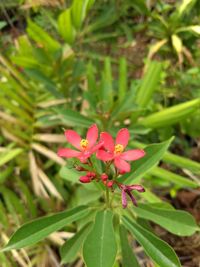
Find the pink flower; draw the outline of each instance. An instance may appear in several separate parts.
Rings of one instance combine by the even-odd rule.
[[[96,144],[96,142],[98,138],[98,129],[96,125],[97,124],[93,124],[88,130],[86,135],[86,139],[82,139],[76,131],[70,130],[65,131],[65,135],[68,142],[76,148],[78,150],[74,150],[69,148],[60,148],[58,151],[58,156],[68,158],[73,158],[73,157],[77,158],[82,162],[86,162],[88,158],[102,146],[102,142]]]
[[[137,205],[137,204],[136,200],[130,191],[135,190],[142,193],[143,192],[145,192],[145,189],[140,185],[122,185],[122,184],[118,187],[120,187],[122,194],[122,204],[123,208],[126,208],[128,204],[127,199],[127,195],[129,196],[132,202],[136,207]]]
[[[101,133],[101,141],[103,141],[103,147],[107,150],[99,149],[97,152],[97,158],[98,158],[103,161],[109,161],[114,160],[114,164],[119,171],[123,173],[124,172],[130,172],[130,164],[126,161],[132,161],[137,160],[143,157],[144,157],[145,153],[144,150],[139,149],[129,150],[125,152],[124,151],[128,143],[130,136],[128,129],[124,128],[117,133],[116,141],[114,144],[114,141],[112,137],[109,133],[105,132]]]

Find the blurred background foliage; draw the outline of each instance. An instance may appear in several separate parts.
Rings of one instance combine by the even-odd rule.
[[[87,200],[88,203],[97,197],[97,192],[84,188],[80,190],[66,179],[61,179],[59,174],[60,166],[65,166],[65,161],[56,155],[57,147],[64,143],[63,129],[71,127],[80,132],[85,132],[85,128],[96,122],[101,130],[108,130],[115,134],[120,127],[128,127],[132,135],[132,147],[142,147],[150,143],[163,141],[175,135],[174,142],[158,167],[153,168],[144,178],[144,182],[149,188],[149,201],[163,199],[170,191],[170,199],[176,198],[177,192],[187,189],[191,192],[199,185],[200,162],[200,120],[200,66],[200,38],[200,6],[199,1],[191,0],[174,1],[116,0],[65,0],[1,0],[0,5],[0,133],[0,211],[1,243],[5,243],[12,232],[21,224],[32,218],[39,216],[84,202],[89,190],[90,196]],[[58,245],[73,234],[73,227],[63,232],[56,233],[46,242],[34,247],[18,251],[0,255],[1,266],[49,266],[59,266]],[[81,266],[78,257],[76,259],[77,266]]]

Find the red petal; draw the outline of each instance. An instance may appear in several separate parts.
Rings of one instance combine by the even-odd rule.
[[[81,140],[81,136],[80,138],[79,134],[72,130],[67,130],[66,132],[65,130],[65,135],[68,142],[78,149],[80,150],[81,148],[80,144]]]
[[[98,136],[98,129],[96,125],[97,124],[95,124],[91,126],[88,130],[86,138],[88,140],[89,144],[89,148],[91,148],[96,143]]]
[[[132,195],[130,191],[127,191],[127,193],[131,199],[132,203],[137,207],[137,202],[133,195]]]
[[[100,136],[100,141],[101,139],[104,143],[104,146],[108,151],[113,152],[114,150],[114,141],[112,137],[109,133],[105,132],[102,132]]]
[[[122,128],[117,134],[116,140],[116,144],[119,144],[123,145],[124,148],[127,146],[130,136],[129,132],[127,128]]]
[[[114,163],[117,168],[118,169],[125,172],[130,172],[130,164],[123,160],[119,157],[117,157],[114,159]]]
[[[112,160],[114,156],[113,153],[110,153],[103,150],[98,150],[96,155],[98,159],[102,160],[103,161],[108,161]]]
[[[75,157],[79,157],[81,153],[81,152],[74,150],[73,150],[69,148],[60,148],[58,151],[58,156],[63,157],[70,158]]]
[[[145,151],[140,149],[133,149],[135,150],[130,150],[122,153],[120,157],[125,160],[131,161],[133,160],[137,160],[145,156]]]
[[[94,147],[90,149],[90,152],[93,153],[95,152],[102,147],[104,143],[102,142],[104,141],[100,141],[97,145],[93,146]]]
[[[135,184],[136,185],[127,185],[127,189],[130,191],[131,190],[138,190],[136,191],[143,193],[141,192],[145,192],[145,188],[143,186]]]

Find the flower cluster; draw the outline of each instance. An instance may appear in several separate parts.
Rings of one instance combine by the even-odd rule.
[[[83,183],[89,183],[94,180],[98,182],[102,182],[105,186],[105,187],[109,188],[114,192],[116,186],[121,190],[122,198],[122,204],[123,208],[127,208],[127,196],[129,196],[133,204],[137,206],[136,200],[130,191],[135,190],[139,192],[145,192],[144,188],[140,185],[127,185],[121,184],[118,180],[120,175],[131,171],[131,167],[129,161],[134,161],[139,159],[145,156],[144,150],[138,149],[134,149],[126,151],[125,150],[127,146],[130,136],[128,129],[124,128],[117,133],[116,140],[114,140],[110,134],[106,132],[100,133],[100,138],[98,141],[98,129],[95,123],[88,130],[85,139],[82,139],[79,134],[72,130],[66,130],[65,134],[67,141],[76,149],[66,148],[61,148],[58,150],[58,154],[60,157],[71,158],[75,158],[79,160],[80,164],[76,168],[79,172],[83,171],[87,173],[80,177],[79,181]],[[98,173],[94,166],[91,158],[94,154],[96,158],[104,162],[104,166],[105,168],[104,173]]]

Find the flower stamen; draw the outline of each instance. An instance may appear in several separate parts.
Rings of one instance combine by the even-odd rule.
[[[120,144],[116,144],[118,145],[115,145],[114,152],[115,154],[119,154],[123,152],[124,148],[124,146]]]
[[[83,139],[80,141],[80,145],[82,149],[86,149],[88,147],[89,143],[87,139]]]

